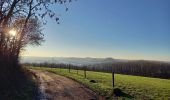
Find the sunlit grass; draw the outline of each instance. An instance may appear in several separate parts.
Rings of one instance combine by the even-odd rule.
[[[135,76],[125,75],[115,74],[115,86],[114,88],[118,88],[120,89],[127,94],[128,94],[134,97],[134,98],[143,99],[151,99],[166,100],[170,99],[170,80],[154,78],[150,78],[146,77]],[[63,75],[67,77],[69,77],[87,86],[98,93],[98,94],[109,97],[111,96],[113,88],[112,89],[112,76],[110,73],[106,73],[98,72],[87,71],[87,76],[88,77],[84,78],[84,71],[80,70],[79,70],[77,75],[77,70],[71,70],[70,74],[68,70],[68,69],[51,68],[47,68],[41,67],[43,68],[37,67],[33,69],[37,69],[50,71],[57,74]],[[91,83],[90,80],[94,80],[98,83]],[[128,98],[127,96],[126,98]]]

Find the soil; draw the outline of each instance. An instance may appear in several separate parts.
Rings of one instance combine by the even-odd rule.
[[[38,78],[40,88],[39,97],[40,100],[105,100],[100,96],[99,96],[94,92],[91,90],[87,88],[83,85],[71,79],[52,73],[51,73],[47,71],[36,70],[32,70],[36,75]]]

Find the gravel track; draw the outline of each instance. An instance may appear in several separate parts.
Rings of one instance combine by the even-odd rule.
[[[36,75],[38,78],[40,91],[39,92],[39,99],[42,100],[105,100],[100,96],[99,96],[95,93],[81,84],[63,76],[62,76],[52,73],[46,71],[36,70],[32,70]]]

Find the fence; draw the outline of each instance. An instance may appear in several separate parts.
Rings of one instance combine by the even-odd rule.
[[[86,77],[86,71],[93,71],[102,72],[111,73],[113,74],[112,76],[114,76],[114,72],[115,73],[120,74],[132,75],[139,76],[152,77],[159,78],[170,79],[170,64],[168,63],[155,62],[143,61],[139,61],[135,62],[124,62],[118,63],[106,64],[102,64],[88,65],[78,66],[70,64],[50,64],[46,63],[36,64],[37,63],[31,64],[26,64],[28,65],[39,66],[55,68],[62,68],[69,69],[69,73],[71,69],[80,70],[84,70],[84,72]],[[114,79],[114,77],[113,77],[113,81]],[[78,71],[77,72],[78,74]]]

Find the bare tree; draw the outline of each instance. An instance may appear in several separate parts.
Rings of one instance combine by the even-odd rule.
[[[67,11],[68,9],[66,5],[72,1],[73,0],[1,0],[0,3],[0,63],[2,67],[4,63],[12,64],[8,66],[11,66],[17,64],[19,55],[22,49],[23,49],[29,44],[34,45],[32,44],[40,45],[43,40],[44,36],[42,32],[42,28],[41,27],[42,25],[47,23],[47,21],[44,17],[49,17],[53,19],[58,23],[59,18],[56,13],[57,13],[50,9],[50,5],[63,5]]]

